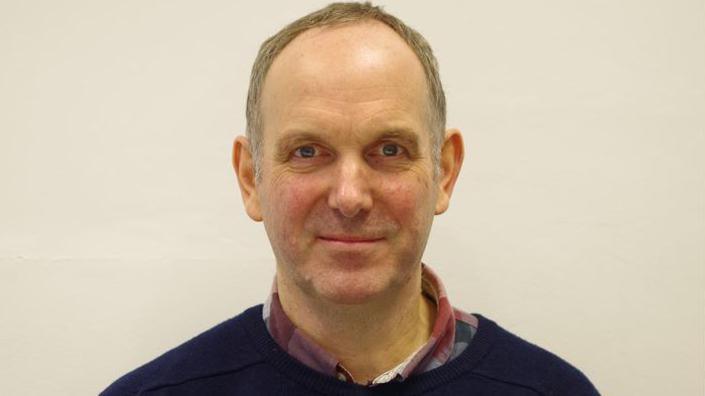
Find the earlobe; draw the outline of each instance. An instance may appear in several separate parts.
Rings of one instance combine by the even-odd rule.
[[[233,146],[233,153],[232,157],[233,165],[240,189],[245,209],[249,217],[258,222],[262,220],[259,198],[257,193],[253,158],[249,146],[249,142],[247,138],[243,136],[238,136],[235,140]]]
[[[457,129],[450,129],[446,131],[445,138],[441,148],[440,161],[440,171],[438,177],[438,193],[435,210],[436,215],[444,213],[448,208],[451,196],[463,162],[464,156],[464,147],[461,132]]]

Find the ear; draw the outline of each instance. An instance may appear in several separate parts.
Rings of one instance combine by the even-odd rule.
[[[234,141],[232,157],[233,165],[237,178],[246,212],[254,221],[262,221],[261,209],[256,187],[253,158],[251,153],[248,139],[243,136],[238,136]]]
[[[440,159],[440,171],[438,177],[438,186],[439,190],[436,202],[435,213],[436,215],[444,213],[448,208],[450,199],[462,165],[464,157],[464,148],[462,136],[459,130],[455,129],[448,129],[445,138],[441,148]]]

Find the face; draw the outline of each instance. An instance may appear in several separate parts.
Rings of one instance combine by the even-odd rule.
[[[358,304],[404,289],[420,274],[420,263],[435,212],[443,212],[448,201],[440,178],[434,177],[428,116],[428,105],[423,69],[412,50],[389,28],[379,23],[371,22],[339,27],[309,30],[292,41],[274,61],[265,81],[262,99],[263,126],[262,176],[248,195],[243,192],[250,217],[263,221],[277,261],[278,279],[311,298],[342,304]]]

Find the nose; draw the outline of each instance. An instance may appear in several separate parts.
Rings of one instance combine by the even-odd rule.
[[[332,187],[328,199],[328,203],[330,207],[337,210],[345,217],[352,218],[363,212],[369,211],[373,203],[370,186],[370,181],[364,161],[351,158],[346,159],[341,159],[333,178]]]

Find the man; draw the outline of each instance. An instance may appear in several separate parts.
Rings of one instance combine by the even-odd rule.
[[[394,17],[369,4],[333,4],[291,24],[264,43],[254,65],[248,99],[248,136],[235,139],[233,161],[246,210],[251,219],[263,222],[276,258],[276,276],[271,295],[264,306],[255,306],[116,381],[104,394],[198,394],[309,395],[313,394],[554,395],[594,395],[598,392],[578,370],[551,354],[508,333],[488,319],[451,308],[439,278],[420,262],[434,216],[446,211],[463,159],[463,143],[459,130],[445,128],[445,100],[433,54],[425,39]]]

